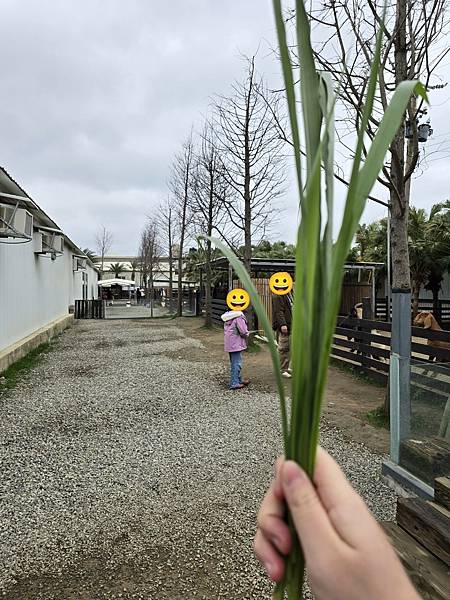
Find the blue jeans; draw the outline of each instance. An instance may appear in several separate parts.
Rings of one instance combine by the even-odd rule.
[[[229,352],[231,377],[230,378],[230,389],[238,387],[241,383],[242,354],[242,351],[237,351],[235,352]]]

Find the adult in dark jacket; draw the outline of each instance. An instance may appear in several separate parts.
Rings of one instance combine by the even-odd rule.
[[[285,295],[272,295],[272,329],[276,332],[278,345],[278,349],[281,365],[282,375],[287,378],[291,378],[290,367],[290,338],[292,319],[292,296],[290,293]]]

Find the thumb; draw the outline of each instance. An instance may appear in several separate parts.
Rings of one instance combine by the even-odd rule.
[[[281,474],[281,482],[286,502],[290,510],[291,516],[307,561],[310,562],[323,555],[324,549],[339,542],[339,537],[333,526],[312,482],[304,471],[293,461],[287,461],[282,465]]]

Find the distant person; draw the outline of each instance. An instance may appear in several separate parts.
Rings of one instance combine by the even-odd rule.
[[[224,323],[224,350],[229,353],[230,363],[230,389],[234,390],[243,388],[248,385],[250,381],[241,379],[242,361],[242,353],[247,347],[249,334],[246,317],[242,311],[238,310],[231,310],[224,313],[221,317]]]
[[[279,459],[273,481],[261,505],[258,517],[258,528],[254,542],[255,553],[271,579],[278,582],[283,578],[285,569],[285,556],[290,552],[293,542],[291,532],[286,522],[286,509],[289,508],[293,526],[301,542],[311,589],[316,600],[420,600],[389,541],[362,500],[354,490],[337,464],[325,451],[319,448],[312,483],[296,462]]]
[[[293,298],[291,293],[284,295],[272,295],[272,327],[276,334],[282,374],[286,378],[291,378],[290,357],[290,337],[292,321],[292,306]]]

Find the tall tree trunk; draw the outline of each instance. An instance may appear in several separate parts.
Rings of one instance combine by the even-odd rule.
[[[183,252],[185,235],[186,221],[186,216],[188,196],[188,188],[186,183],[185,191],[185,195],[183,204],[180,237],[179,251],[178,264],[178,283],[177,306],[177,316],[181,317],[183,313],[183,291],[182,287],[183,271]]]
[[[440,284],[439,285],[435,285],[432,287],[433,305],[433,314],[438,321],[438,323],[442,326],[441,314],[439,302],[439,298]]]
[[[399,365],[399,388],[400,404],[399,409],[402,416],[400,420],[400,438],[408,437],[410,428],[410,404],[409,387],[410,369],[409,364],[411,341],[411,295],[410,268],[408,242],[409,195],[405,187],[405,148],[404,123],[402,123],[391,145],[391,160],[390,173],[391,181],[390,192],[391,218],[392,298],[392,319],[391,352],[401,357]],[[408,77],[406,33],[407,15],[407,0],[397,0],[396,7],[396,26],[394,35],[395,71],[395,82],[397,86]],[[389,386],[386,395],[386,407],[390,413]]]
[[[410,274],[408,240],[408,222],[409,208],[405,185],[405,150],[404,123],[402,123],[391,145],[391,161],[390,174],[392,182],[390,193],[391,211],[391,237],[392,259],[392,285],[394,289],[410,290]],[[397,5],[396,25],[394,45],[395,51],[395,81],[397,85],[408,78],[407,65],[406,24],[406,0],[398,0]]]
[[[244,162],[244,258],[244,266],[251,277],[252,240],[251,229],[251,193],[250,189],[251,179],[249,136],[250,118],[250,101],[252,90],[252,86],[250,82],[248,97],[245,128],[244,145],[244,151],[245,155]]]
[[[413,297],[413,301],[412,305],[413,313],[412,315],[414,320],[417,315],[419,311],[419,304],[421,285],[419,281],[413,280],[413,285],[412,289]]]
[[[205,272],[205,327],[212,327],[212,284],[211,261],[211,242],[207,239],[206,249]],[[211,234],[211,230],[208,234],[210,236]]]
[[[208,239],[206,243],[205,278],[205,327],[212,327],[212,283],[211,260],[211,241]],[[208,238],[210,238],[212,234],[213,220],[214,196],[214,173],[210,168],[209,175],[209,198],[208,213],[207,232]]]
[[[178,263],[177,294],[177,316],[181,317],[183,313],[183,306],[182,308],[183,300],[183,290],[182,286],[183,266],[183,257],[184,235],[184,231],[180,238],[179,252]]]
[[[171,212],[171,208],[169,208],[168,227],[168,233],[169,255],[169,287],[168,294],[169,308],[169,312],[172,312],[173,304],[173,250],[172,231]]]

